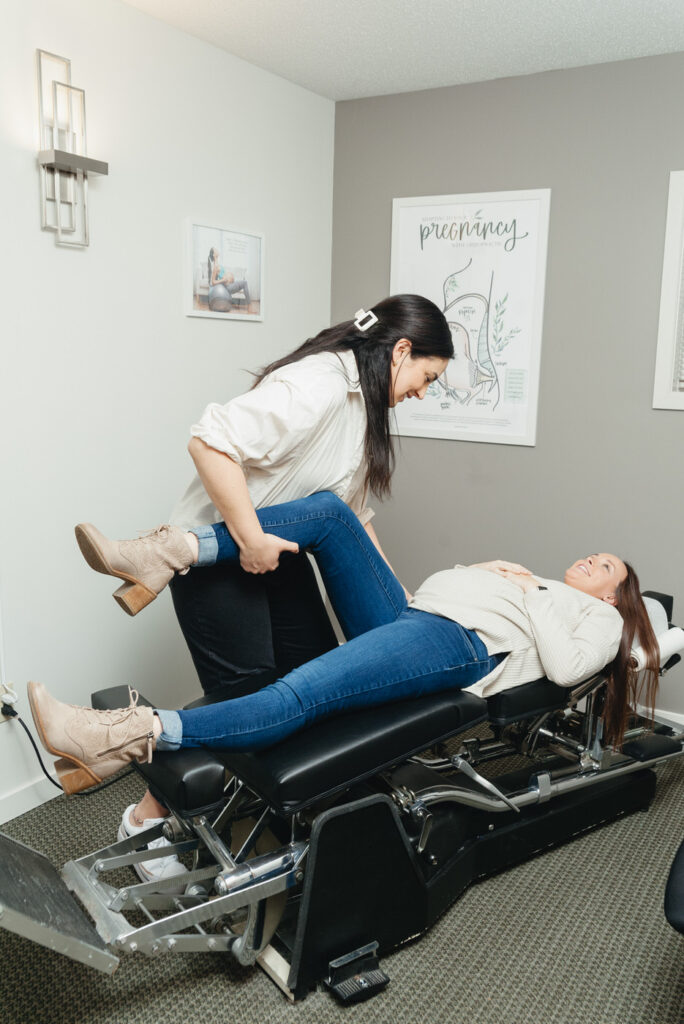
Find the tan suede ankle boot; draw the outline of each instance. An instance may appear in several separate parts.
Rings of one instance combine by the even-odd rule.
[[[193,555],[181,529],[171,525],[162,525],[151,533],[136,540],[115,541],[107,538],[90,523],[76,525],[75,531],[78,544],[89,566],[98,572],[111,575],[127,581],[113,593],[114,598],[129,615],[135,615],[155,599],[176,573],[185,574],[193,562]]]
[[[28,682],[28,694],[31,711],[41,742],[50,753],[58,757],[55,766],[65,792],[73,793],[97,784],[115,773],[132,760],[151,762],[154,747],[154,713],[151,707],[136,707],[137,693],[128,708],[105,711],[63,703],[52,697],[41,683]]]

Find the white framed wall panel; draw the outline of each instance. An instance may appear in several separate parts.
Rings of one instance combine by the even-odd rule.
[[[660,307],[653,400],[653,408],[684,410],[684,171],[673,171],[670,176]]]

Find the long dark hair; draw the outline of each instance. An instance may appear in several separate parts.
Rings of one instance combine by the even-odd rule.
[[[208,283],[211,288],[212,282],[213,264],[214,262],[213,255],[215,251],[215,247],[211,246],[208,258]]]
[[[434,303],[420,295],[403,294],[387,298],[371,307],[378,321],[365,331],[356,328],[354,320],[345,321],[322,331],[288,355],[268,365],[256,376],[255,388],[270,372],[314,354],[349,350],[354,353],[366,409],[367,423],[364,448],[367,468],[366,482],[379,498],[388,496],[395,459],[389,419],[392,352],[396,343],[403,338],[411,342],[411,358],[432,357],[451,359],[454,354],[451,333],[444,315]]]
[[[630,564],[624,562],[628,574],[616,589],[616,607],[623,619],[623,629],[620,645],[616,656],[609,668],[609,677],[603,713],[605,740],[617,748],[621,745],[630,711],[640,702],[648,709],[652,720],[654,712],[659,678],[660,657],[658,644],[645,606],[641,595],[638,577]],[[641,673],[634,668],[630,655],[636,637],[646,656],[646,666]]]

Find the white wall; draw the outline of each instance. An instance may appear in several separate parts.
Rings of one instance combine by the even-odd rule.
[[[20,692],[19,710],[29,719],[24,687],[30,677],[44,681],[60,699],[86,703],[92,689],[127,681],[161,703],[187,701],[200,689],[166,593],[136,619],[127,618],[111,598],[116,581],[92,573],[81,559],[72,534],[75,522],[88,519],[115,535],[132,535],[163,520],[192,473],[185,447],[189,427],[209,400],[226,400],[249,385],[248,374],[329,322],[334,104],[111,0],[25,1],[6,14],[0,41],[0,176],[3,204],[0,418],[1,439],[0,590],[5,670]],[[72,83],[86,89],[89,154],[110,163],[110,176],[92,180],[90,191],[91,246],[83,252],[57,248],[52,233],[40,232],[37,151],[36,47],[72,58]],[[185,219],[265,233],[266,318],[263,324],[185,318],[181,302],[183,226]],[[0,724],[0,820],[7,820],[57,791],[43,782],[29,743],[17,723]]]

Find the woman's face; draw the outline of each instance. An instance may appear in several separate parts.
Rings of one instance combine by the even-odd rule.
[[[615,604],[615,592],[619,584],[627,578],[627,570],[623,561],[615,555],[604,553],[590,555],[574,563],[566,571],[564,578],[566,584],[609,603]]]
[[[411,353],[411,342],[407,339],[400,339],[393,348],[390,381],[390,407],[394,407],[406,398],[414,398],[423,399],[428,387],[446,368],[448,360],[440,357],[420,357],[414,358]]]

